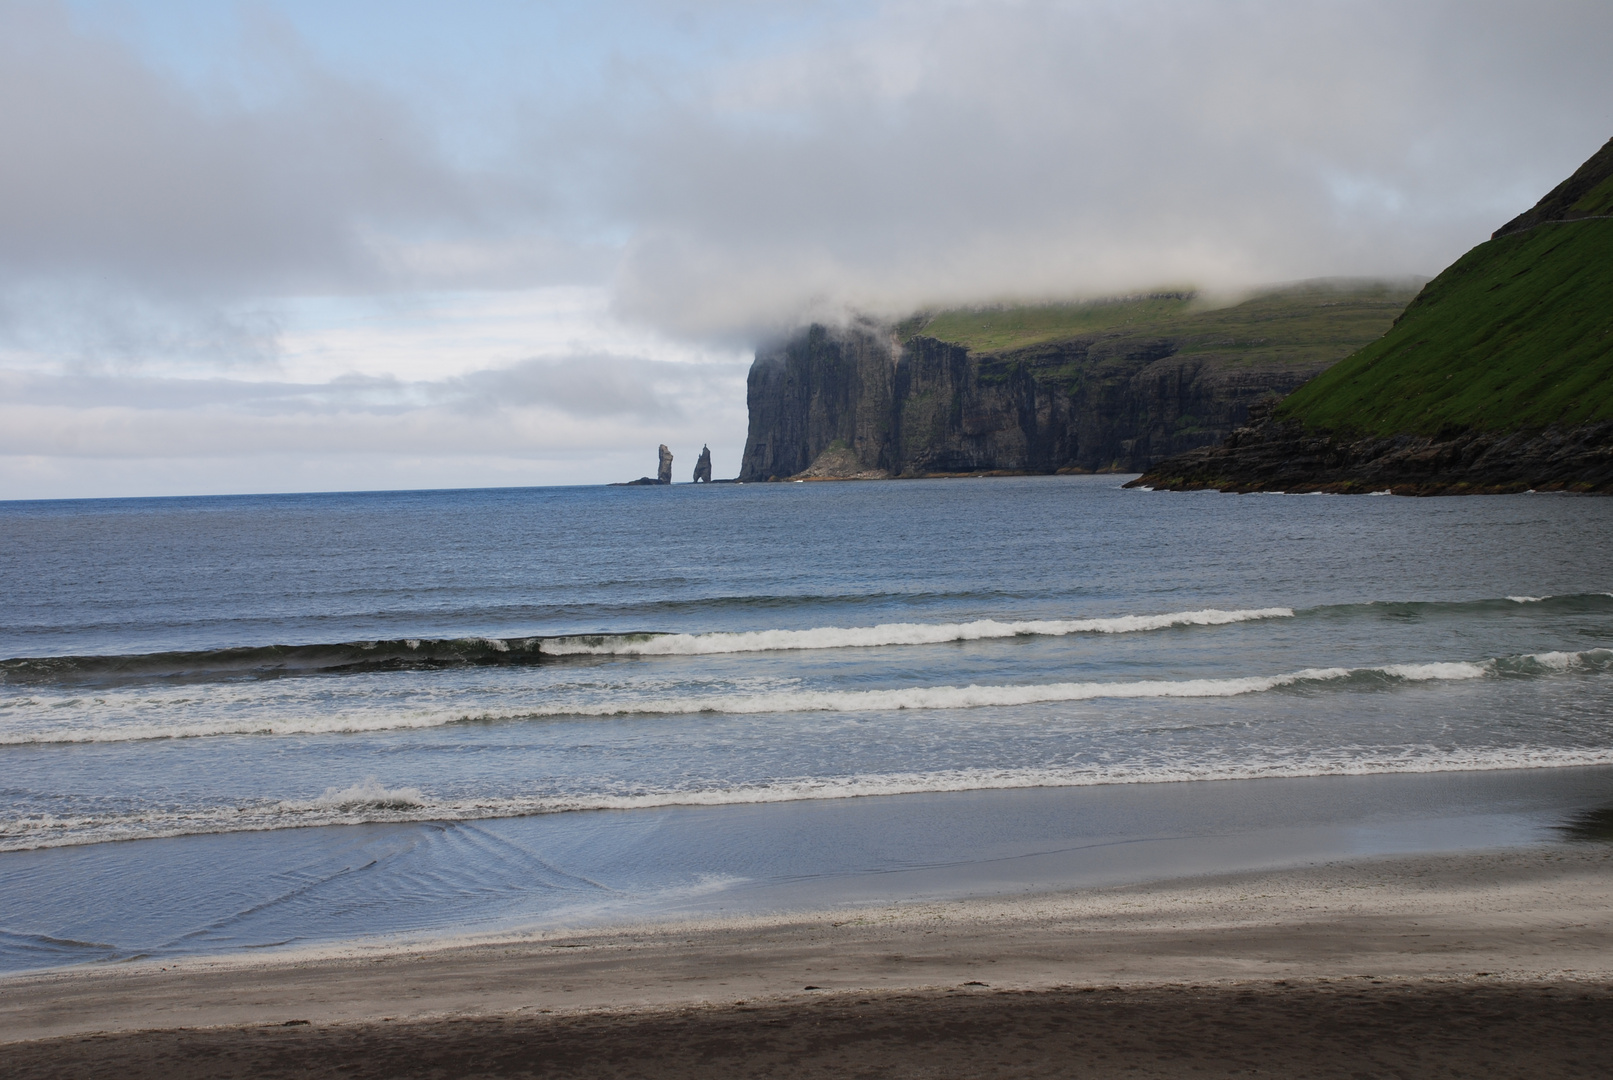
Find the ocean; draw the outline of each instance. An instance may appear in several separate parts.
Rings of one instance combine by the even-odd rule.
[[[838,483],[566,488],[0,503],[0,972],[131,959],[508,932],[682,913],[729,913],[1048,888],[1395,852],[1573,841],[1613,798],[1613,500],[1552,495],[1451,498],[1172,494],[1125,489],[1103,476]]]

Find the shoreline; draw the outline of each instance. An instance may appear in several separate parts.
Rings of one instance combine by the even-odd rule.
[[[835,921],[927,904],[955,913],[1037,897],[1095,896],[1106,890],[1261,874],[1369,859],[1517,850],[1562,852],[1604,835],[1613,766],[972,791],[819,801],[589,812],[464,822],[407,822],[325,826],[39,849],[1,855],[0,909],[6,909],[6,974],[170,968],[195,962],[267,964],[387,948],[437,952],[444,943],[590,935],[646,926],[771,926],[802,912],[833,912]],[[111,893],[86,892],[84,882],[118,881]]]
[[[246,1029],[305,1021],[313,1029],[434,1023],[459,1018],[666,1014],[670,1011],[780,1007],[858,996],[925,996],[981,990],[1037,995],[1078,988],[1228,987],[1372,980],[1401,986],[1501,980],[1510,984],[1613,984],[1613,846],[1583,842],[1549,847],[1337,861],[1298,869],[1195,877],[1151,884],[784,914],[715,917],[437,942],[311,948],[286,954],[179,959],[33,972],[0,978],[0,1044],[182,1029]]]

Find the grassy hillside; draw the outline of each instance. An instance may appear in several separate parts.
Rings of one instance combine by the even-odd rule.
[[[1613,220],[1602,215],[1613,214],[1613,145],[1612,141],[1565,183],[1430,282],[1386,335],[1306,384],[1284,401],[1278,413],[1317,429],[1368,434],[1407,432],[1432,435],[1471,429],[1502,431],[1613,419]]]
[[[903,341],[919,334],[967,347],[978,353],[1001,353],[1095,334],[1134,338],[1171,338],[1177,342],[1177,356],[1205,355],[1236,363],[1260,364],[1329,363],[1381,335],[1416,292],[1416,284],[1372,281],[1321,281],[1265,290],[1237,305],[1209,308],[1188,293],[1165,293],[1144,297],[1079,303],[954,309],[917,315],[898,325]]]

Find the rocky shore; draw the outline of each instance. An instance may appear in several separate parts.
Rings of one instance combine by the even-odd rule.
[[[1311,430],[1299,421],[1272,418],[1268,408],[1256,410],[1250,425],[1237,429],[1222,445],[1199,448],[1163,461],[1127,486],[1180,491],[1212,489],[1230,493],[1262,491],[1352,493],[1387,492],[1406,495],[1501,494],[1533,490],[1613,494],[1613,422],[1506,432],[1470,430],[1429,435],[1351,436]]]

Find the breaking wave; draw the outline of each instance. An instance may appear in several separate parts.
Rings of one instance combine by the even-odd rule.
[[[1369,686],[1407,682],[1480,678],[1496,670],[1494,661],[1478,664],[1462,662],[1398,665],[1379,668],[1318,668],[1277,675],[1210,679],[1113,681],[1012,685],[975,685],[839,691],[787,690],[755,694],[675,696],[547,707],[529,711],[532,717],[715,713],[874,712],[916,709],[936,710],[1030,705],[1102,699],[1230,697],[1288,687],[1333,684]]]
[[[366,809],[401,810],[424,805],[425,799],[417,788],[386,788],[374,776],[344,789],[328,788],[320,797],[304,802],[287,801],[280,804],[282,809],[292,811],[342,810],[347,811]]]
[[[401,639],[310,645],[281,645],[113,656],[72,656],[0,660],[0,682],[20,685],[82,681],[119,681],[426,669],[452,667],[535,664],[547,658],[586,655],[703,655],[746,652],[928,644],[1024,636],[1135,632],[1190,626],[1215,626],[1259,619],[1293,617],[1288,607],[1241,611],[1204,610],[1154,615],[1134,615],[1078,620],[979,621],[940,624],[900,623],[875,626],[694,634],[666,633],[614,633],[517,638]]]
[[[0,745],[124,742],[176,738],[346,734],[441,727],[450,724],[586,718],[712,714],[783,714],[809,712],[877,712],[1008,707],[1108,699],[1223,698],[1281,690],[1304,692],[1387,689],[1412,683],[1613,671],[1613,649],[1601,648],[1584,651],[1523,654],[1475,662],[1453,661],[1352,668],[1309,668],[1283,674],[1218,678],[913,687],[863,690],[779,689],[759,692],[670,695],[613,693],[601,698],[561,701],[526,708],[470,714],[456,710],[402,712],[379,708],[308,717],[221,719],[184,723],[120,723],[0,732]]]
[[[862,626],[695,633],[647,632],[438,639],[405,638],[325,644],[275,645],[123,655],[91,655],[0,659],[0,685],[34,685],[260,677],[322,673],[353,673],[480,666],[530,665],[568,657],[611,657],[696,656],[763,652],[927,645],[1023,637],[1124,634],[1181,628],[1214,627],[1266,620],[1453,616],[1532,612],[1547,616],[1613,612],[1613,593],[1588,593],[1557,596],[1520,596],[1462,601],[1375,601],[1300,609],[1278,607],[1226,610],[1212,608],[1157,614],[1132,614],[1084,619],[980,620],[937,623],[904,622]]]
[[[893,623],[867,627],[828,627],[800,630],[774,630],[693,634],[612,634],[563,636],[544,639],[540,648],[544,655],[705,655],[783,650],[801,650],[931,644],[1029,636],[1062,636],[1085,633],[1116,634],[1191,626],[1217,626],[1254,620],[1294,617],[1293,609],[1274,607],[1231,611],[1212,609],[1154,615],[1135,615],[1075,620],[974,621],[958,623]]]

